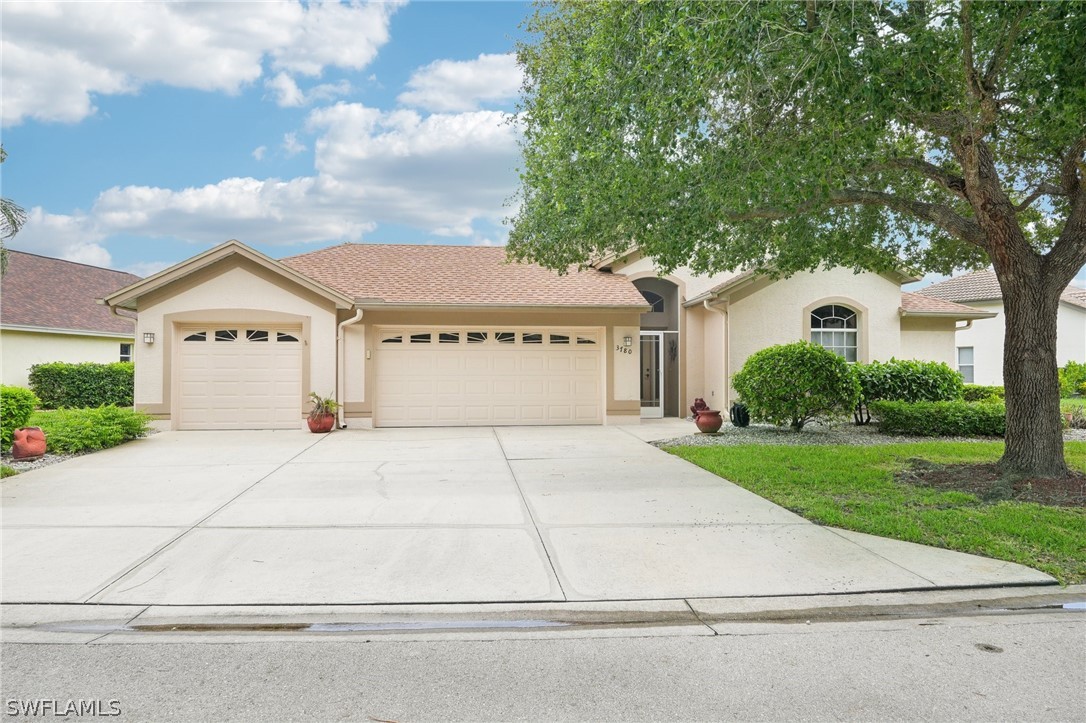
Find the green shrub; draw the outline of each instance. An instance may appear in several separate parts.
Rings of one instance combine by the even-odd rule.
[[[6,478],[8,477],[17,475],[18,471],[11,467],[6,465],[0,465],[0,479]]]
[[[106,364],[53,362],[31,366],[28,384],[41,400],[41,406],[46,409],[99,407],[104,405],[133,406],[134,366],[131,362],[119,362]]]
[[[962,399],[964,385],[960,374],[945,363],[913,360],[898,360],[893,358],[886,362],[875,361],[868,364],[857,364],[853,366],[861,387],[861,399],[854,416],[856,424],[865,424],[871,419],[867,407],[870,402],[879,400],[913,402],[930,401],[952,401]]]
[[[1081,386],[1086,385],[1086,363],[1082,363],[1069,361],[1064,367],[1059,370],[1059,379],[1061,396],[1068,397],[1073,395],[1080,390]]]
[[[1,385],[0,390],[0,443],[5,451],[12,445],[14,430],[26,426],[35,408],[39,404],[39,400],[31,390],[15,386]]]
[[[970,402],[981,401],[990,401],[1003,400],[1005,396],[1005,391],[1003,386],[989,386],[973,384],[965,384],[964,389],[963,399]]]
[[[1077,388],[1077,393],[1082,396],[1086,396],[1086,381],[1082,381]]]
[[[878,420],[880,433],[919,436],[1002,436],[1005,432],[1005,406],[1000,402],[991,401],[979,402],[949,401],[913,403],[890,401],[880,401],[871,403],[871,410]]]
[[[842,357],[818,345],[803,341],[766,348],[750,356],[741,370],[733,378],[734,388],[754,419],[781,425],[787,423],[796,431],[800,431],[805,423],[818,416],[834,416],[844,414],[855,407],[859,400],[860,388],[858,380]]]
[[[148,431],[151,417],[141,411],[113,406],[103,406],[98,408],[80,409],[62,409],[36,412],[31,418],[31,423],[42,428],[46,435],[48,451],[58,453],[76,453],[108,448],[143,435]]]

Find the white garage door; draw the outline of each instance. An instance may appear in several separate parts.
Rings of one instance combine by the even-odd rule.
[[[178,424],[179,429],[294,429],[300,427],[302,411],[302,346],[300,329],[258,324],[224,324],[210,327],[180,329]]]
[[[375,425],[382,426],[556,425],[561,424],[600,424],[603,420],[603,334],[601,329],[420,328],[378,328],[377,346]]]

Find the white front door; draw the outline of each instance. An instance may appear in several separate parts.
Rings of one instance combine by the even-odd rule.
[[[602,424],[604,409],[603,352],[604,330],[596,328],[504,327],[479,326],[475,327],[382,327],[377,329],[375,426],[450,426]]]
[[[663,344],[664,332],[641,332],[640,339],[641,385],[641,418],[662,418],[664,409],[663,360]]]

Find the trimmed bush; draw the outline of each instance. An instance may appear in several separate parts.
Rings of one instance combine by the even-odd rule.
[[[104,405],[133,406],[134,366],[131,362],[119,362],[106,364],[53,362],[31,366],[28,384],[41,400],[41,406],[46,409],[99,407]]]
[[[1059,378],[1061,397],[1069,397],[1077,393],[1081,393],[1080,388],[1086,384],[1086,363],[1082,363],[1069,361],[1063,368],[1059,369]]]
[[[842,415],[853,409],[859,401],[860,387],[858,380],[842,357],[818,345],[805,341],[766,348],[750,356],[741,370],[733,378],[733,385],[753,419],[780,425],[787,423],[796,431],[800,431],[805,423],[816,417]]]
[[[39,404],[39,400],[31,390],[15,386],[1,385],[0,390],[0,442],[4,450],[8,450],[12,444],[14,430],[26,426],[34,410]]]
[[[1002,403],[993,401],[979,402],[950,401],[913,403],[890,401],[879,401],[871,403],[871,409],[878,420],[878,425],[880,433],[916,436],[1002,436],[1005,432],[1005,408]]]
[[[990,386],[971,384],[965,384],[964,389],[963,400],[968,402],[1003,400],[1005,396],[1005,391],[1003,386]]]
[[[142,411],[112,406],[103,406],[98,408],[80,409],[62,409],[36,412],[31,418],[32,425],[41,427],[46,434],[48,451],[56,453],[79,453],[112,447],[143,435],[148,431],[151,417]]]
[[[912,402],[931,401],[952,401],[962,399],[964,385],[960,374],[945,363],[913,360],[892,359],[888,361],[854,365],[859,378],[863,399],[867,402],[879,400]]]

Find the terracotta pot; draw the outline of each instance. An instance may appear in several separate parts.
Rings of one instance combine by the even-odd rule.
[[[307,418],[307,423],[311,432],[316,433],[327,433],[331,431],[335,424],[336,419],[336,415],[330,413],[315,417],[311,416]]]
[[[700,410],[694,420],[699,430],[704,433],[715,433],[719,431],[723,423],[723,420],[718,410]]]
[[[39,426],[15,429],[13,436],[12,456],[14,460],[25,461],[34,461],[42,458],[46,452],[46,436]]]

